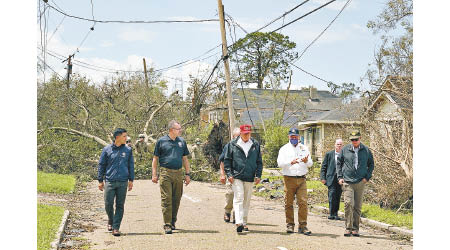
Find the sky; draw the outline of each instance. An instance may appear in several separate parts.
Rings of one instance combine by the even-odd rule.
[[[188,86],[189,75],[202,76],[215,65],[221,54],[219,22],[151,24],[95,23],[94,31],[88,32],[94,23],[86,21],[65,17],[51,8],[48,13],[47,28],[42,34],[47,34],[47,39],[41,39],[41,28],[37,20],[37,47],[41,46],[41,41],[46,40],[46,50],[66,57],[78,50],[75,54],[75,59],[86,63],[111,69],[132,70],[143,70],[142,58],[146,59],[147,65],[159,69],[196,57],[215,47],[211,52],[200,58],[210,57],[204,60],[193,60],[190,64],[163,72],[161,76],[168,81],[169,91],[174,88],[174,84],[183,82],[184,94]],[[366,27],[367,22],[374,19],[383,9],[386,0],[353,0],[327,31],[313,44],[296,64],[304,69],[325,80],[337,83],[350,82],[358,84],[372,61],[375,49],[380,43],[379,35],[372,34]],[[93,8],[90,0],[67,1],[59,0],[48,0],[49,4],[62,10],[68,14],[91,19],[93,14],[96,20],[178,20],[217,19],[217,1],[154,1],[136,0],[124,2],[116,0],[92,0]],[[223,0],[225,12],[246,30],[252,32],[297,5],[302,1],[249,0],[245,1]],[[300,52],[332,21],[347,0],[339,0],[324,8],[280,30],[297,44],[296,51]],[[304,73],[293,67],[292,90],[312,85],[321,90],[328,90],[326,83]],[[285,16],[284,24],[327,2],[326,0],[312,0]],[[96,71],[73,65],[73,72],[82,74],[97,83],[114,74]],[[49,55],[44,57],[38,49],[38,57],[45,60],[47,64],[61,76],[65,76],[65,63]],[[284,23],[282,19],[262,30],[267,32],[279,27]],[[241,38],[246,35],[242,30],[236,28],[236,37]],[[44,77],[48,79],[53,71],[48,68]],[[227,33],[228,45],[232,43],[231,38]],[[43,80],[44,74],[38,74],[39,79]]]

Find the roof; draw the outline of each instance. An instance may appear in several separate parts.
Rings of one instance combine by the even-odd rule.
[[[382,96],[386,96],[388,100],[392,102],[402,109],[408,109],[413,110],[413,77],[397,76],[392,76],[388,75],[383,84],[376,93],[375,98],[371,102],[369,106],[369,110],[373,108],[381,99]]]
[[[284,102],[286,90],[260,89],[247,88],[243,89],[237,89],[233,91],[233,101],[234,109],[240,113],[240,121],[244,123],[251,123],[252,120],[254,124],[261,123],[261,119],[266,120],[273,118],[274,110],[280,110]],[[313,117],[320,116],[326,112],[334,109],[342,104],[342,99],[328,91],[324,90],[315,90],[314,93],[315,97],[312,101],[310,98],[310,89],[303,89],[301,90],[289,90],[289,96],[290,100],[294,96],[304,106],[288,105],[286,108],[282,125],[287,126],[293,126],[299,121],[310,119]]]

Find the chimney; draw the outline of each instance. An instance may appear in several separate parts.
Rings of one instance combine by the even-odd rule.
[[[318,99],[317,90],[315,87],[311,86],[309,88],[310,92],[309,97],[310,100],[314,100]]]

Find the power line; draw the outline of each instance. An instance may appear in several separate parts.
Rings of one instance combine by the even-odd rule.
[[[258,32],[263,29],[267,27],[273,23],[284,17],[296,9],[300,7],[304,4],[310,1],[308,0],[306,0],[304,1],[293,8],[287,11],[282,15],[271,21],[257,30],[253,32]]]
[[[299,17],[267,33],[270,34],[271,34],[298,21],[315,12],[325,7],[333,2],[337,1],[336,0],[332,0],[318,7]],[[248,46],[257,41],[261,40],[262,38],[261,36],[260,38],[253,40],[247,43],[235,48],[227,54],[229,56],[245,46]],[[236,42],[232,44],[228,47],[233,47],[236,43]],[[261,29],[261,28],[257,30],[257,31]]]
[[[305,48],[297,59],[294,60],[294,62],[298,61],[313,44],[323,35],[326,31],[335,21],[343,11],[349,4],[352,0],[348,0],[338,13],[334,18],[325,28],[309,45],[305,47]]]
[[[309,72],[294,64],[290,62],[288,63],[290,64],[296,68],[309,75],[313,77],[326,83],[331,83],[331,81],[324,80],[324,79],[313,74]]]
[[[50,68],[50,69],[62,79],[63,77],[58,73],[44,61],[42,58],[38,57],[38,59],[46,65],[46,67]]]
[[[196,23],[209,22],[213,22],[220,21],[217,19],[209,19],[189,20],[156,20],[150,21],[132,20],[128,21],[120,20],[97,20],[93,18],[92,19],[88,18],[80,17],[68,14],[59,8],[59,9],[47,3],[48,6],[61,14],[71,18],[86,21],[98,23],[111,23],[132,24],[145,24],[166,23]]]

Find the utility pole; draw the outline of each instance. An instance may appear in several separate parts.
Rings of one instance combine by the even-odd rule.
[[[220,22],[220,26],[222,42],[222,48],[224,65],[226,82],[227,99],[229,115],[229,123],[230,141],[232,138],[232,132],[234,128],[235,124],[235,118],[234,114],[233,101],[231,85],[230,72],[229,67],[228,56],[226,36],[225,30],[224,13],[224,7],[222,3],[222,0],[218,0],[218,11]]]
[[[71,60],[74,55],[69,55],[68,59],[67,60],[67,83],[66,81],[67,90],[69,90],[70,86],[70,76],[72,72],[72,64]]]
[[[147,73],[147,70],[145,58],[143,58],[143,65],[144,69],[145,81],[148,88],[149,85]]]

